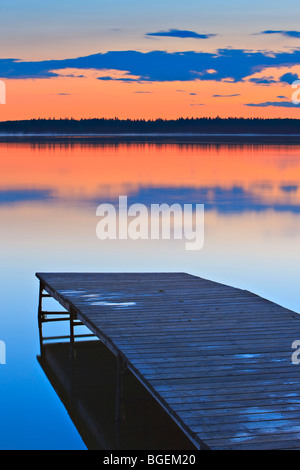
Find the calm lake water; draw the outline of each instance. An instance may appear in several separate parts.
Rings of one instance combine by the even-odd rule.
[[[71,144],[49,143],[0,143],[1,288],[0,339],[6,343],[6,365],[0,365],[0,449],[82,449],[87,448],[37,360],[39,345],[37,322],[38,283],[34,273],[57,271],[145,271],[182,271],[251,291],[296,311],[300,311],[299,269],[300,263],[300,145],[223,144],[127,143],[84,144],[76,142]],[[99,240],[96,235],[96,207],[102,203],[116,203],[120,195],[127,195],[129,202],[139,202],[148,206],[152,203],[205,204],[205,238],[203,250],[186,252],[183,240]]]

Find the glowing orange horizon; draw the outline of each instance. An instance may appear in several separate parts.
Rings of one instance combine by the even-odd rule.
[[[143,188],[216,188],[231,189],[239,186],[261,200],[293,204],[300,204],[300,146],[280,146],[264,145],[263,149],[258,145],[231,146],[227,145],[210,145],[144,144],[127,144],[92,146],[76,143],[68,145],[52,144],[46,145],[30,144],[0,143],[0,163],[1,167],[0,191],[27,190],[49,190],[54,196],[68,200],[94,200],[132,194],[136,193]],[[292,195],[281,187],[294,185]]]
[[[284,96],[283,101],[291,102],[293,90],[290,85],[277,82],[270,86],[260,85],[247,81],[242,82],[214,81],[164,82],[124,82],[117,80],[98,80],[97,77],[104,76],[104,72],[92,70],[85,71],[71,69],[63,71],[61,77],[46,79],[14,79],[6,80],[7,96],[6,105],[0,105],[0,121],[39,118],[72,118],[118,117],[122,119],[153,119],[160,118],[171,119],[181,117],[213,117],[217,116],[226,117],[230,116],[243,117],[283,117],[299,118],[299,107],[275,107],[271,106],[261,107],[255,107],[244,105],[248,103],[260,103],[280,101],[279,96]],[[268,73],[277,79],[281,75],[288,72],[300,75],[300,67],[296,66],[291,68],[269,69]],[[115,78],[124,78],[124,73],[110,70],[110,75]],[[262,78],[265,73],[261,72],[252,76],[252,78]]]

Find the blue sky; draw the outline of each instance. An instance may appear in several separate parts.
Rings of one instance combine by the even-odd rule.
[[[1,50],[0,57],[11,57],[23,59],[65,58],[113,50],[126,50],[130,49],[147,51],[157,49],[174,51],[179,50],[213,50],[217,48],[229,46],[256,49],[281,50],[287,47],[300,46],[300,39],[275,35],[253,35],[261,31],[272,30],[290,31],[299,29],[300,3],[295,0],[284,2],[277,0],[251,0],[236,1],[212,0],[208,1],[188,0],[184,2],[175,0],[153,0],[149,2],[133,0],[126,1],[116,0],[59,0],[46,1],[28,0],[10,0],[2,3],[0,8],[1,20],[0,38]],[[183,40],[167,37],[150,37],[145,34],[151,32],[166,31],[172,29],[187,30],[202,34],[216,34],[213,38],[203,41],[191,38]]]

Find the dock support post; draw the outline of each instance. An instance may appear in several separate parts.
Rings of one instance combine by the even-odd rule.
[[[118,353],[117,360],[116,386],[116,412],[115,416],[116,424],[116,446],[118,450],[120,442],[121,427],[124,417],[123,394],[123,377],[126,370],[126,364],[122,356]]]
[[[39,290],[38,310],[38,323],[39,333],[40,349],[40,353],[42,357],[43,349],[43,343],[42,324],[43,316],[42,307],[42,303],[43,295],[42,295],[44,288],[42,281],[40,281]]]
[[[72,360],[75,356],[74,343],[75,345],[74,332],[74,321],[76,318],[76,316],[72,308],[70,311],[70,355]]]

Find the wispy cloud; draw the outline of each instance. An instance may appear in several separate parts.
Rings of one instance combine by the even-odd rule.
[[[211,37],[216,36],[216,34],[203,34],[192,31],[186,30],[172,29],[168,29],[170,30],[164,31],[152,32],[146,33],[146,36],[159,37],[168,37],[185,38],[206,39],[210,38]]]
[[[245,106],[256,107],[280,107],[294,108],[298,107],[290,101],[283,101],[279,102],[275,101],[266,101],[268,102],[254,103],[245,103]]]
[[[212,97],[225,98],[239,96],[241,95],[238,93],[235,94],[216,94],[212,95]]]
[[[255,83],[261,85],[268,85],[276,83],[291,84],[296,80],[300,80],[297,74],[292,73],[288,72],[280,76],[279,79],[274,79],[274,77],[255,77],[249,78],[249,82]]]
[[[279,34],[288,37],[296,38],[300,38],[300,31],[288,30],[264,30],[266,31],[261,31],[260,33],[256,33],[256,34],[263,35]]]
[[[261,85],[267,85],[275,83],[277,83],[277,79],[276,81],[273,77],[260,77],[258,78],[254,77],[249,79],[249,82],[255,83]]]
[[[289,73],[284,73],[279,79],[279,81],[283,83],[292,84],[295,80],[299,80],[299,78],[297,74]]]
[[[138,79],[129,77],[122,77],[120,78],[108,76],[101,76],[96,78],[99,80],[106,81],[114,81],[129,82],[135,82],[139,81]]]

